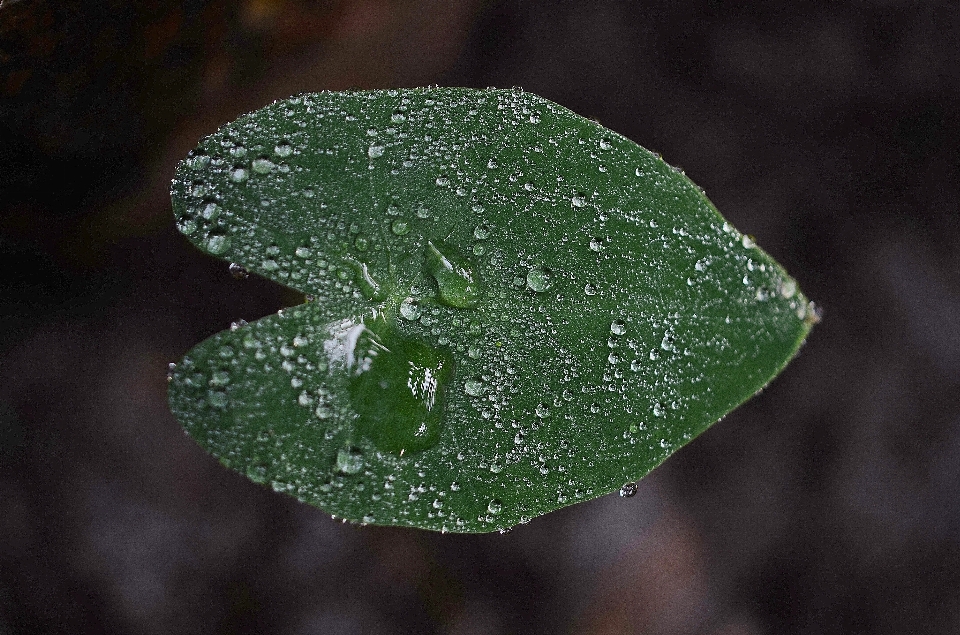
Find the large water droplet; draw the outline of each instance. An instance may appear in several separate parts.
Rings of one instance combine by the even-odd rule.
[[[357,358],[364,357],[364,362],[357,365],[350,380],[349,391],[353,408],[358,415],[357,428],[360,435],[366,437],[381,451],[399,454],[427,449],[438,441],[442,426],[442,401],[444,385],[451,375],[453,368],[452,360],[443,352],[420,342],[395,335],[381,339],[368,332],[369,338],[353,338],[354,345],[364,341],[368,349],[351,353]]]
[[[480,295],[480,287],[479,280],[471,264],[451,246],[441,241],[427,241],[426,256],[427,268],[437,283],[440,298],[445,304],[458,308],[473,308],[477,305]]]

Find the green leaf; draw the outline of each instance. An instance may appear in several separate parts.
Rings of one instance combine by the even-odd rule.
[[[722,219],[703,193],[676,169],[624,137],[540,97],[518,90],[431,89],[309,94],[273,104],[230,123],[206,139],[179,166],[171,189],[178,226],[200,249],[312,296],[313,301],[215,335],[190,351],[171,373],[170,407],[191,436],[225,465],[349,521],[460,532],[500,531],[569,504],[601,496],[639,478],[767,383],[795,353],[815,320],[811,306],[779,265]]]

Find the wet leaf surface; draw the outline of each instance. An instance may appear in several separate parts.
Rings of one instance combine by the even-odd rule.
[[[202,250],[311,296],[313,301],[214,336],[193,348],[171,372],[170,407],[192,437],[228,467],[350,521],[461,532],[500,531],[569,504],[614,492],[646,473],[768,382],[791,359],[817,316],[781,266],[726,222],[690,179],[635,143],[538,96],[518,91],[439,88],[302,95],[239,118],[206,139],[180,164],[171,190],[178,228]]]

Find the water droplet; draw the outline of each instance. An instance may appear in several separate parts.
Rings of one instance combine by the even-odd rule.
[[[371,145],[368,149],[367,153],[369,158],[377,158],[381,157],[384,153],[385,148],[381,145]]]
[[[226,409],[229,403],[227,395],[225,392],[218,390],[209,390],[207,400],[211,407],[218,409]]]
[[[235,182],[244,182],[249,178],[249,174],[246,168],[242,166],[235,166],[230,173],[230,179]]]
[[[755,247],[755,241],[753,237],[746,234],[742,236],[741,243],[743,247],[748,249]]]
[[[340,472],[350,475],[358,473],[363,469],[364,463],[364,459],[362,454],[359,450],[353,449],[342,449],[338,451],[336,458],[336,469]]]
[[[399,236],[407,234],[410,230],[410,225],[406,220],[396,219],[391,224],[391,232],[396,235]]]
[[[632,497],[637,493],[638,489],[638,484],[634,482],[624,483],[619,492],[620,496],[624,498],[628,498]]]
[[[595,296],[597,293],[597,287],[594,285],[589,283],[584,286],[584,293],[588,296]]]
[[[658,402],[653,405],[652,410],[653,414],[658,417],[662,417],[666,415],[666,408],[664,404]]]
[[[276,166],[270,159],[264,158],[257,158],[252,163],[252,167],[253,171],[259,174],[269,174]]]
[[[577,193],[572,197],[571,202],[574,207],[584,207],[586,204],[586,199],[583,194]]]
[[[249,272],[242,266],[236,263],[230,263],[229,268],[229,272],[233,278],[238,279],[245,279],[249,277]]]
[[[626,326],[623,320],[616,320],[611,323],[610,330],[612,334],[619,336],[626,334]]]
[[[453,247],[441,241],[427,241],[426,256],[427,267],[437,284],[440,298],[447,305],[458,308],[474,308],[478,303],[480,296],[480,287],[479,280],[472,266],[467,259],[457,253]]]
[[[792,298],[796,292],[796,283],[792,279],[788,279],[781,282],[779,289],[780,294],[783,298],[788,299]]]
[[[231,245],[231,241],[229,237],[223,234],[210,234],[206,240],[206,248],[211,254],[218,255],[227,251]]]
[[[528,271],[526,278],[526,283],[528,288],[535,292],[544,292],[550,289],[553,285],[552,276],[552,271],[548,268],[541,266],[535,266]]]
[[[600,149],[606,151],[612,149],[612,145],[610,141],[609,140],[604,138],[600,141],[599,145]]]
[[[590,249],[595,252],[599,252],[604,249],[604,245],[602,240],[598,238],[592,238],[589,244]]]
[[[411,297],[407,297],[402,302],[399,309],[400,315],[404,318],[411,321],[417,320],[421,316],[422,310],[417,300]]]
[[[443,352],[415,340],[403,338],[395,334],[379,339],[367,330],[367,338],[353,337],[353,344],[358,348],[363,344],[368,350],[351,352],[356,357],[365,357],[363,364],[357,366],[357,373],[350,379],[349,391],[353,408],[358,415],[356,430],[382,451],[396,453],[420,451],[432,446],[438,441],[442,426],[442,397],[444,384],[452,374],[452,360]]]
[[[293,153],[293,149],[292,145],[286,142],[281,142],[275,146],[274,151],[276,155],[282,158],[288,157]]]
[[[671,352],[675,350],[675,335],[671,332],[667,332],[664,336],[661,342],[661,347],[664,351]]]
[[[466,381],[464,385],[464,391],[469,395],[475,397],[480,396],[484,393],[485,389],[483,382],[477,379],[471,378]]]
[[[535,413],[537,417],[542,418],[548,418],[550,415],[550,409],[546,405],[542,404],[538,404],[535,409]]]
[[[497,162],[493,159],[490,159],[487,165],[488,169],[496,169],[499,167]]]
[[[489,237],[491,232],[489,226],[485,224],[480,224],[475,227],[474,232],[474,237],[479,240],[484,240]]]
[[[302,246],[296,248],[295,253],[296,256],[302,258],[307,258],[311,257],[312,253],[309,247]]]
[[[643,365],[639,358],[632,360],[630,367],[632,371],[637,372],[642,371]]]
[[[369,247],[369,241],[366,237],[362,236],[357,236],[354,242],[354,247],[359,251],[366,251]]]
[[[481,355],[481,351],[479,347],[475,346],[469,346],[467,352],[468,356],[472,359],[478,359]]]
[[[441,187],[449,186],[450,182],[449,178],[444,175],[440,175],[436,180],[436,184]]]
[[[502,510],[502,502],[496,499],[490,501],[487,509],[488,513],[495,515],[500,513]]]

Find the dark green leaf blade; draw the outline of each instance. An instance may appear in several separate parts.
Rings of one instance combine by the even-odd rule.
[[[816,319],[806,300],[780,266],[722,219],[700,190],[681,173],[625,138],[538,96],[516,91],[439,88],[302,95],[246,115],[210,136],[179,166],[172,193],[179,228],[201,249],[311,295],[315,301],[209,339],[193,349],[171,375],[170,406],[192,437],[227,465],[345,519],[462,532],[501,530],[571,503],[603,495],[639,478],[769,381],[793,356]]]

